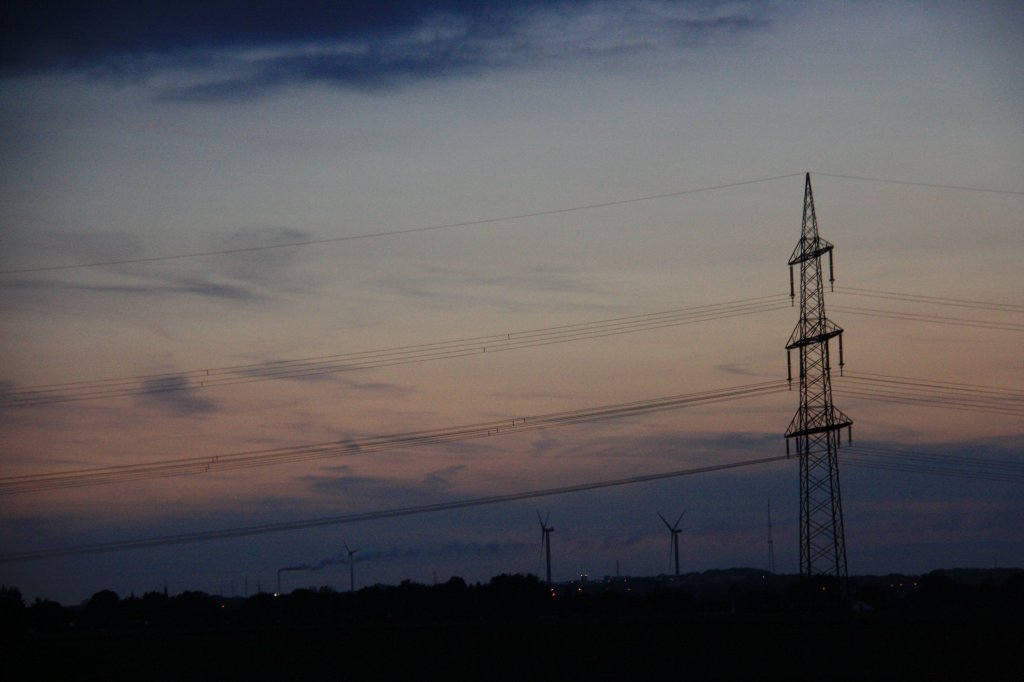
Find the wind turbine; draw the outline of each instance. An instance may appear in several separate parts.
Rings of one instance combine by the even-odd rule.
[[[678,536],[681,531],[678,527],[679,523],[686,512],[685,509],[679,516],[674,524],[670,524],[658,511],[658,515],[670,532],[671,536],[670,549],[670,560],[674,555],[674,561],[675,577],[679,577],[679,549]]]
[[[550,540],[550,535],[555,529],[546,524],[550,516],[550,511],[542,520],[537,510],[537,517],[542,530],[542,551],[546,556],[546,573],[547,583],[551,585],[551,563]]]
[[[343,542],[343,543],[348,554],[349,563],[350,567],[350,592],[354,592],[354,560],[353,558],[354,554],[361,550],[357,549],[350,549],[347,543]]]

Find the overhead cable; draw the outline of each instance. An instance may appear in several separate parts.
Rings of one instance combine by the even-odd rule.
[[[125,259],[113,259],[102,261],[4,270],[0,271],[0,275],[7,275],[81,269],[121,265],[147,263],[203,257],[229,255],[309,246],[382,237],[405,235],[424,232],[483,225],[597,209],[732,188],[801,176],[802,172],[781,175],[650,195],[568,207],[465,221],[320,239],[261,245],[247,247]]]
[[[727,302],[544,328],[374,350],[208,368],[189,371],[39,385],[10,389],[0,392],[0,408],[28,407],[67,402],[190,390],[278,379],[298,379],[327,374],[416,363],[530,348],[639,332],[779,310],[788,307],[784,293]]]
[[[635,315],[534,329],[382,349],[170,372],[17,387],[0,391],[0,409],[210,388],[278,379],[299,379],[328,374],[457,358],[473,355],[531,348],[640,332],[775,311],[785,308],[786,294],[771,295]],[[1024,330],[1024,324],[840,306],[832,306],[836,310],[856,315],[1015,332]],[[871,292],[915,302],[1007,312],[1017,312],[1009,304],[918,296],[893,292]]]
[[[488,505],[634,484],[714,472],[776,462],[787,459],[785,455],[701,467],[529,491],[461,500],[312,519],[265,524],[243,527],[169,535],[131,540],[87,544],[39,550],[33,550],[0,554],[0,563],[4,563],[102,553],[224,539],[398,517]]]
[[[908,321],[968,327],[978,329],[989,329],[993,330],[1019,332],[1024,331],[1024,324],[991,320],[983,320],[901,312],[836,305],[831,305],[830,309],[842,313]]]
[[[834,293],[899,301],[966,308],[999,312],[1024,313],[1024,305],[1020,305],[997,302],[924,295],[836,285]]]
[[[1015,195],[1024,195],[1024,191],[1018,190],[995,189],[991,188],[932,183],[885,178],[817,172],[812,172],[812,175],[832,178],[872,182],[877,183],[905,185],[938,189],[955,190],[985,193],[993,193]]]
[[[389,450],[439,444],[518,433],[717,403],[787,391],[787,381],[779,379],[750,384],[670,396],[524,417],[517,417],[445,428],[372,437],[169,460],[6,477],[0,478],[0,495],[4,495],[178,476],[228,471],[303,461],[366,454]]]

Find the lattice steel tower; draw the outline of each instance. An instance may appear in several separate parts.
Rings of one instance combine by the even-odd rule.
[[[829,259],[829,282],[834,282],[832,271],[832,244],[819,237],[809,172],[806,177],[801,238],[789,259],[791,298],[795,297],[792,267],[800,265],[800,318],[786,346],[790,383],[792,379],[791,350],[799,351],[799,379],[800,405],[785,434],[788,454],[790,438],[795,439],[800,468],[800,575],[834,575],[842,585],[848,576],[838,465],[841,429],[847,428],[849,437],[852,421],[833,405],[830,374],[830,339],[838,336],[839,368],[843,368],[842,329],[826,318],[820,257],[827,254]]]

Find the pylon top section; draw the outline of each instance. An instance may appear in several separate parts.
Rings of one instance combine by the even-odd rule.
[[[805,191],[802,226],[802,235],[789,260],[790,266],[812,259],[817,258],[833,250],[833,244],[823,239],[819,235],[813,199],[812,187],[809,173],[807,172],[805,182]]]

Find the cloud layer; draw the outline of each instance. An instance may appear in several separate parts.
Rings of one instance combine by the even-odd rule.
[[[273,3],[147,3],[145,8],[129,2],[55,8],[37,4],[8,11],[0,54],[0,73],[15,74],[55,70],[84,71],[109,77],[148,78],[175,73],[173,80],[163,82],[163,95],[187,99],[250,96],[283,86],[314,83],[361,89],[387,88],[411,81],[580,58],[626,60],[663,49],[705,44],[717,38],[766,27],[765,7],[745,3],[570,0],[510,3],[435,0],[428,2]]]

